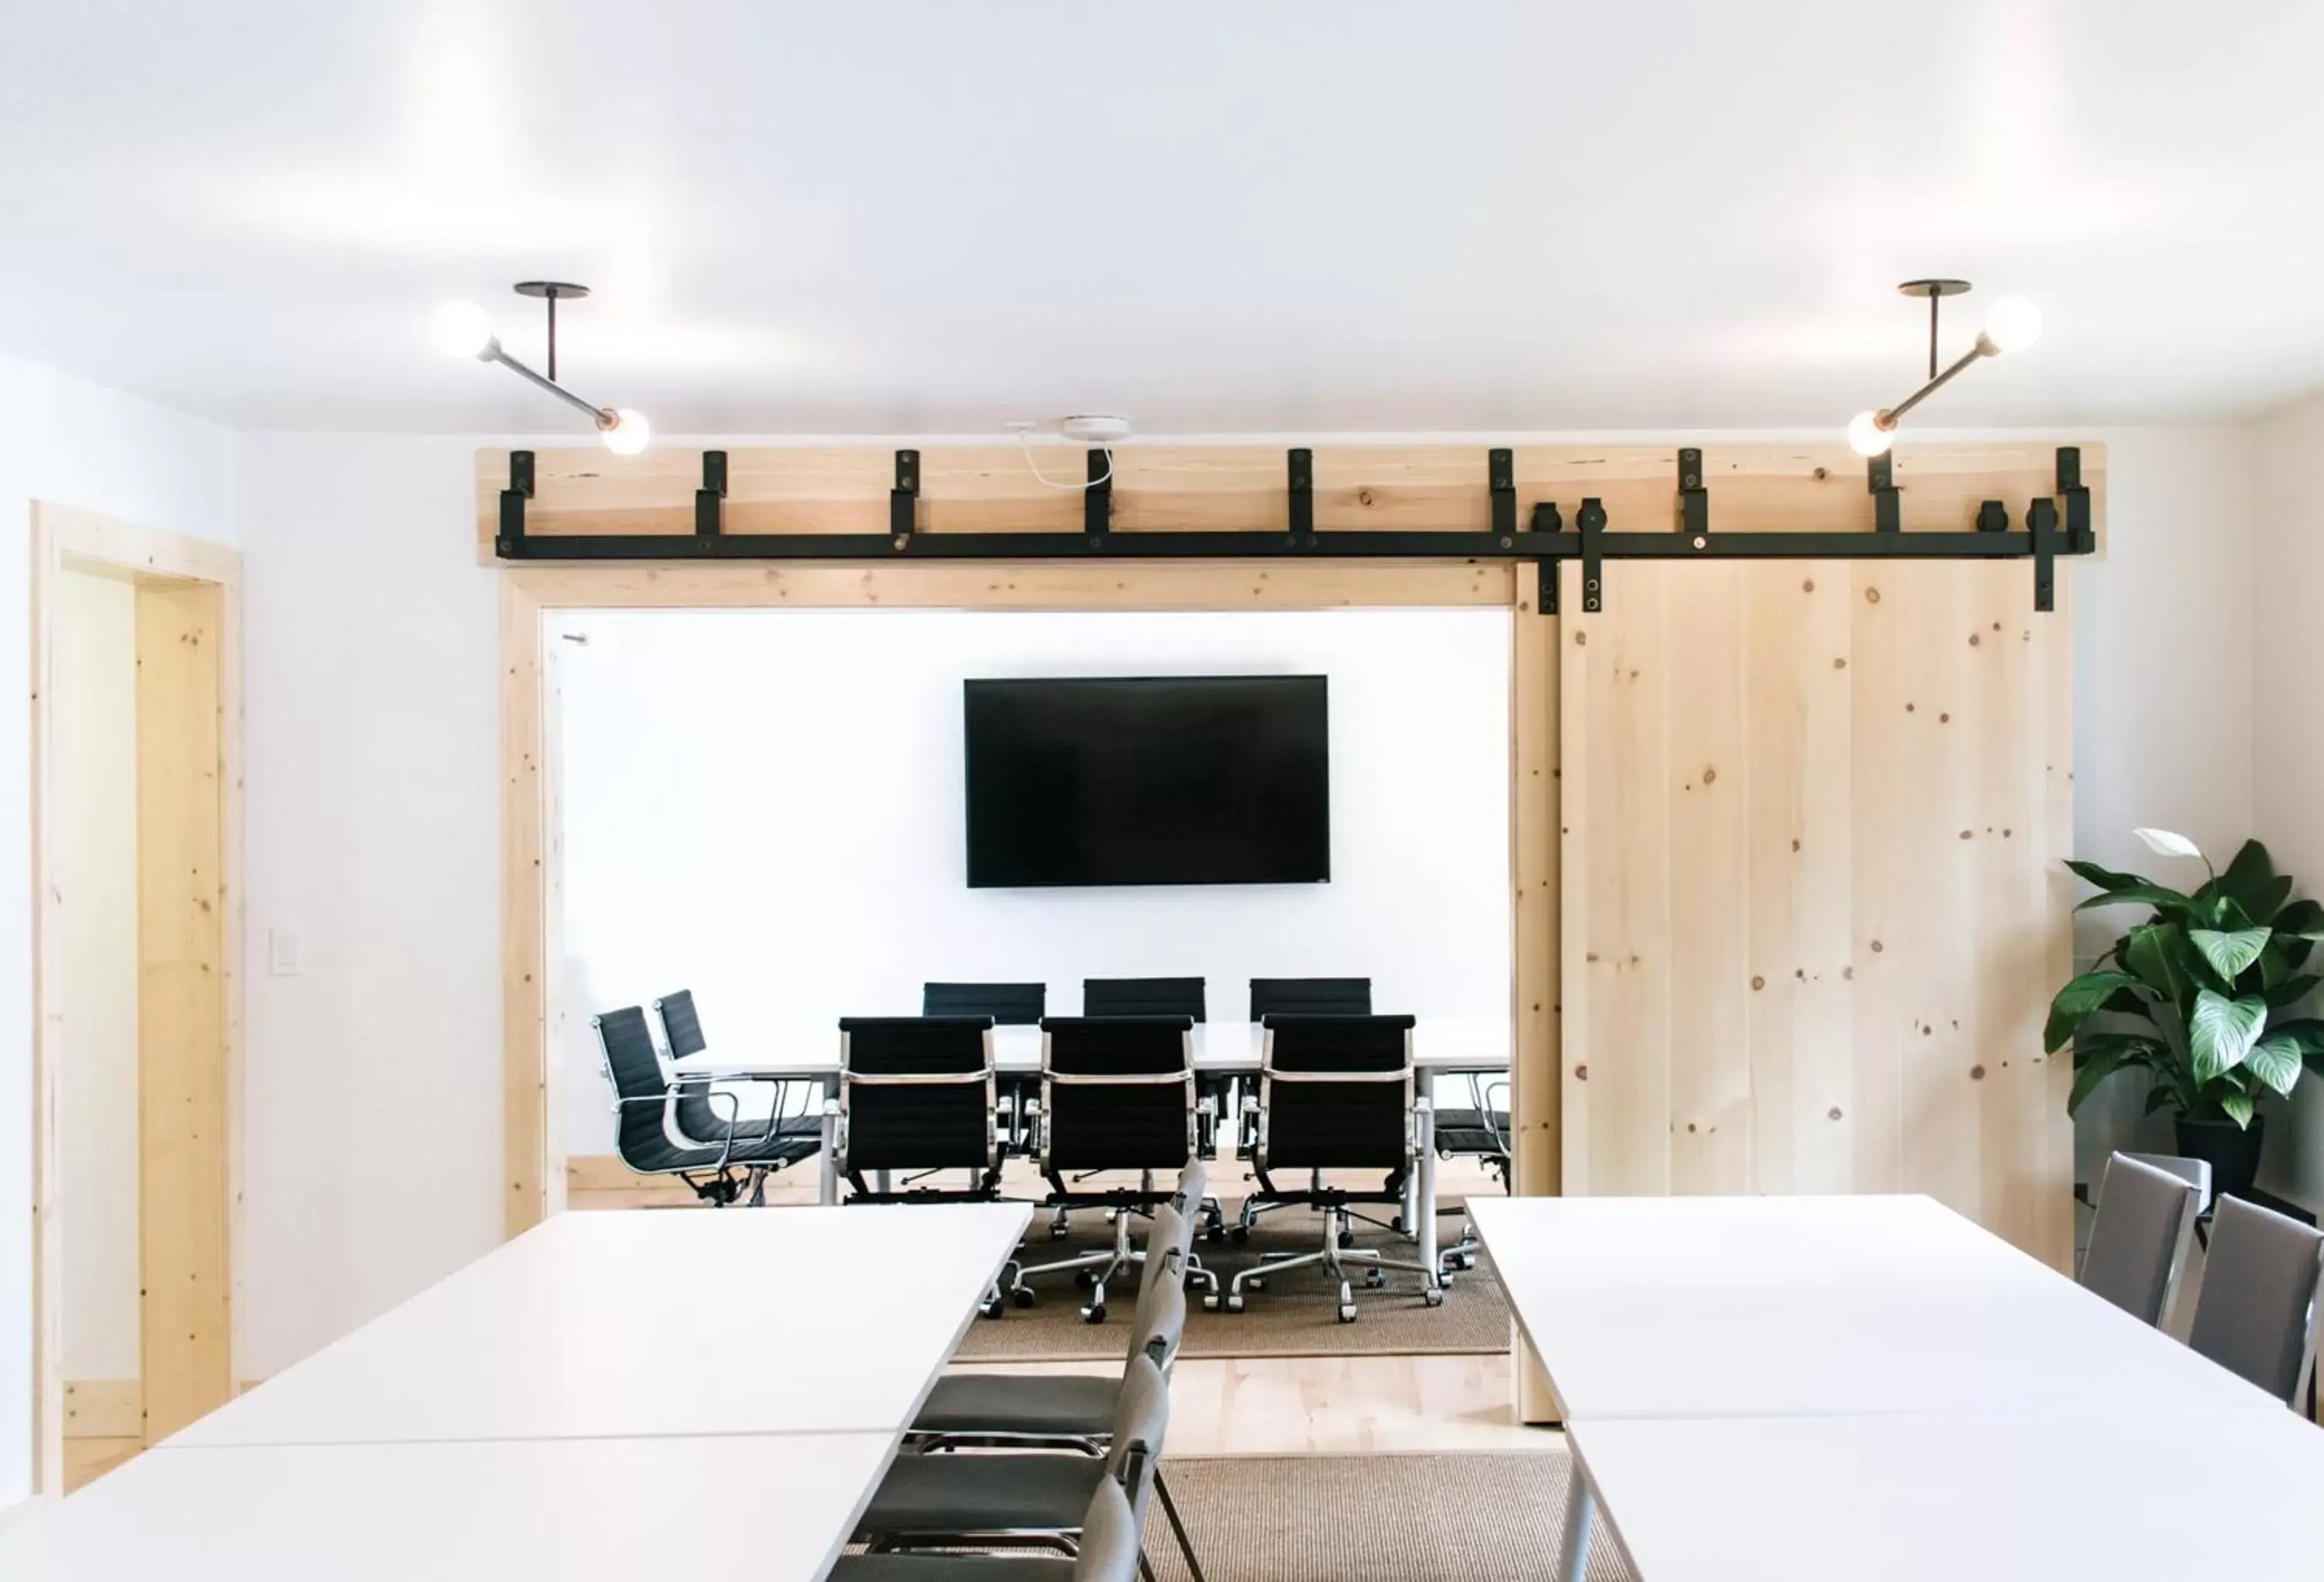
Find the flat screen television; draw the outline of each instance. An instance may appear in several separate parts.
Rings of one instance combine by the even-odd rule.
[[[966,680],[964,689],[967,883],[971,888],[1321,883],[1330,877],[1327,678],[1320,675]]]

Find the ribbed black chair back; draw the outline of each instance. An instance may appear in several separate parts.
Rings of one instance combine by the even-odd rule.
[[[1046,1012],[1046,983],[962,983],[929,982],[923,985],[923,1016],[930,1017],[990,1016],[997,1025],[1037,1025]]]
[[[668,1096],[669,1088],[642,1007],[630,1006],[601,1014],[593,1021],[617,1097],[617,1148],[625,1159],[636,1166],[668,1151],[664,1106],[647,1101]]]
[[[945,1018],[842,1018],[844,1053],[842,1103],[846,1132],[845,1167],[850,1172],[882,1170],[991,1169],[995,1138],[994,1089],[986,1041],[992,1019],[983,1016]]]
[[[704,1052],[708,1048],[690,990],[680,990],[652,1002],[654,1010],[662,1023],[666,1048],[672,1060]],[[689,1084],[678,1090],[673,1115],[678,1131],[698,1143],[714,1143],[725,1136],[730,1125],[711,1104],[708,1087]]]
[[[1194,1022],[1186,1015],[1045,1018],[1043,1101],[1046,1132],[1042,1168],[1050,1172],[1092,1170],[1178,1170],[1194,1151],[1194,1089],[1188,1043]]]
[[[1371,1012],[1371,981],[1367,977],[1318,977],[1314,978],[1252,978],[1250,985],[1250,1021],[1263,1022],[1271,1015],[1288,1014],[1369,1016]]]
[[[653,1002],[654,1010],[661,1020],[669,1054],[674,1059],[704,1052],[707,1046],[691,990],[679,990]]]
[[[1156,978],[1088,978],[1084,980],[1084,1016],[1090,1017],[1185,1016],[1199,1023],[1206,1021],[1204,980],[1200,977],[1163,977]]]
[[[1400,1169],[1409,1161],[1413,1094],[1409,1039],[1416,1019],[1411,1016],[1284,1015],[1267,1018],[1267,1058],[1261,1075],[1259,1163],[1260,1169]],[[1347,1074],[1344,1080],[1329,1080],[1330,1074]]]

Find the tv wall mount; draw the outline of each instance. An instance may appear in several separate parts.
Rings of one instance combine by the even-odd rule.
[[[1316,531],[1312,449],[1287,451],[1286,523],[1268,530],[1112,532],[1111,452],[1090,450],[1082,532],[917,532],[921,454],[898,450],[887,533],[729,533],[723,530],[728,455],[705,450],[692,534],[537,534],[527,532],[526,508],[534,493],[535,452],[512,450],[508,485],[500,492],[496,555],[512,564],[702,560],[861,562],[925,560],[1025,561],[1158,560],[1286,560],[1341,559],[1530,562],[1538,568],[1540,612],[1558,614],[1558,567],[1567,560],[1580,562],[1582,612],[1605,608],[1607,561],[1626,560],[2031,560],[2035,610],[2053,610],[2057,559],[2093,553],[2096,542],[2078,447],[2055,451],[2055,495],[2028,501],[2020,528],[2003,500],[1982,501],[1974,531],[1903,531],[1902,496],[1887,454],[1868,460],[1867,484],[1875,508],[1872,532],[1713,532],[1700,449],[1677,450],[1674,532],[1612,532],[1600,497],[1581,498],[1569,529],[1555,501],[1538,501],[1521,517],[1510,449],[1490,449],[1486,457],[1491,524],[1488,531]]]

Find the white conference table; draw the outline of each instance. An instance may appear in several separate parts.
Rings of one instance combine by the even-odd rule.
[[[2195,1468],[2241,1466],[2281,1438],[2280,1420],[2312,1435],[2280,1402],[1924,1197],[1489,1199],[1469,1209],[1520,1326],[1548,1376],[1575,1453],[1557,1577],[1580,1582],[1592,1513],[1600,1511],[1644,1582],[1688,1582],[1720,1556],[1727,1574],[1805,1577],[2016,1575],[1991,1566],[1920,1571],[1897,1560],[1941,1514],[1969,1550],[2072,1554],[2090,1522],[2156,1521],[2155,1492]],[[2124,1494],[2091,1508],[2064,1495],[2065,1462],[2124,1466],[2116,1439],[2130,1411],[2151,1424],[2130,1442],[2147,1457]],[[2006,1458],[1963,1448],[1997,1435],[2039,1445],[2037,1494],[1994,1502],[1995,1473]],[[2168,1571],[2074,1566],[2046,1575],[2172,1576]],[[1750,1521],[1722,1531],[1721,1513],[1754,1500],[1765,1503]],[[1683,1496],[1724,1476],[1735,1485],[1691,1503]],[[1798,1563],[1829,1552],[1834,1570]]]
[[[498,1582],[536,1577],[565,1582],[632,1582],[679,1569],[798,1582],[826,1575],[896,1448],[891,1432],[732,1436],[530,1439],[151,1450],[63,1502],[49,1502],[0,1531],[0,1574],[13,1582],[118,1582],[137,1577],[190,1582]]]
[[[1576,1473],[1596,1488],[1603,1520],[1641,1582],[2314,1582],[2324,1576],[2324,1432],[2283,1408],[2233,1412],[2120,1405],[2107,1411],[1940,1413],[1695,1420],[1610,1418],[1568,1425]]]
[[[567,1213],[554,1217],[165,1441],[179,1448],[468,1439],[902,1430],[910,1422],[1030,1220],[1028,1204],[806,1207],[721,1212]]]
[[[1417,1020],[1413,1034],[1416,1096],[1419,1113],[1418,1156],[1406,1202],[1407,1232],[1419,1245],[1424,1263],[1437,1263],[1434,1140],[1434,1077],[1441,1074],[1499,1074],[1508,1069],[1512,1033],[1508,1021],[1493,1018],[1427,1017]],[[837,1099],[841,1072],[840,1037],[835,1023],[793,1027],[763,1041],[754,1054],[716,1049],[670,1062],[674,1073],[698,1077],[771,1079],[820,1083],[825,1098],[818,1196],[825,1205],[839,1201],[835,1127],[829,1101]],[[1258,1022],[1196,1022],[1192,1032],[1192,1068],[1200,1075],[1228,1077],[1255,1075],[1261,1066],[1266,1030]],[[1043,1066],[1043,1036],[1038,1025],[1002,1025],[991,1032],[992,1062],[997,1073],[1020,1077],[1038,1076]]]
[[[825,1574],[932,1385],[1030,1219],[1029,1205],[987,1204],[558,1215],[73,1495],[0,1529],[0,1575],[14,1582],[97,1582],[145,1574],[216,1582],[333,1578],[505,1582],[512,1575],[620,1582],[667,1568],[672,1552],[710,1554],[771,1582],[808,1582]],[[696,1499],[712,1472],[715,1488],[749,1490],[744,1504]]]

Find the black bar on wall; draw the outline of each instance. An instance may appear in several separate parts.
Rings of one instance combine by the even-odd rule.
[[[525,510],[535,490],[535,453],[529,450],[514,450],[511,452],[509,485],[500,492],[496,553],[504,559],[521,558],[526,537]]]
[[[723,527],[723,503],[727,491],[727,472],[728,454],[723,450],[705,450],[702,458],[702,482],[696,494],[695,532],[698,536],[714,537],[721,533]]]
[[[1112,486],[1112,458],[1110,449],[1093,448],[1087,454],[1087,483],[1084,492],[1084,532],[1093,538],[1101,538],[1110,533]]]
[[[916,505],[920,485],[920,453],[916,449],[898,449],[894,458],[894,478],[890,493],[890,531],[899,548],[916,530]]]
[[[1286,454],[1286,468],[1288,531],[1296,537],[1309,538],[1314,533],[1314,507],[1313,452],[1306,449],[1292,449]]]

